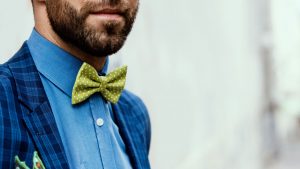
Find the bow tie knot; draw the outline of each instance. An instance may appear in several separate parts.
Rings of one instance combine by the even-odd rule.
[[[127,67],[128,66],[124,66],[122,67],[117,69],[105,76],[99,76],[95,68],[94,68],[90,65],[84,62],[80,69],[76,78],[72,93],[72,104],[77,104],[84,101],[85,100],[95,93],[99,92],[108,101],[115,103],[118,101],[122,91],[124,88],[126,79]]]

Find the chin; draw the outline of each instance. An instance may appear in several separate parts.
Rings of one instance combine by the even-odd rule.
[[[89,54],[93,56],[105,57],[116,53],[117,52],[123,47],[125,41],[124,37],[121,41],[119,38],[115,38],[109,37],[111,38],[103,39],[97,43],[94,43],[93,46],[87,46],[84,48],[80,48],[84,51]]]

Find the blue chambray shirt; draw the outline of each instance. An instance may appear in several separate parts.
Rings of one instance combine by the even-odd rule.
[[[105,101],[99,93],[92,96],[84,102],[78,105],[72,106],[71,101],[72,89],[78,72],[82,64],[81,61],[41,36],[34,28],[28,41],[27,42],[34,61],[39,72],[45,91],[50,103],[66,154],[70,169],[132,169],[127,153],[125,145],[120,135],[118,127],[113,121],[110,104]],[[105,65],[101,73],[106,73],[108,64],[108,58]]]

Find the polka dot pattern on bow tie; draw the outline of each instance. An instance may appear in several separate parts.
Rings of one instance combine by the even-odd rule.
[[[115,103],[118,101],[122,91],[124,88],[126,80],[127,68],[127,66],[124,66],[113,71],[107,75],[105,76],[98,76],[98,74],[95,68],[90,65],[84,62],[80,69],[76,78],[72,93],[72,104],[77,104],[84,101],[88,98],[95,93],[101,93],[104,98],[108,101]]]

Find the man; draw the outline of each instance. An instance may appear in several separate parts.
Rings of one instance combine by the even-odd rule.
[[[6,63],[0,66],[0,168],[5,169],[17,168],[54,169],[146,169],[150,168],[148,157],[150,144],[150,122],[147,110],[143,103],[138,97],[123,89],[125,83],[126,67],[122,67],[110,73],[107,72],[108,56],[118,51],[123,45],[133,25],[138,8],[139,0],[33,0],[35,26],[30,37],[16,54]]]

